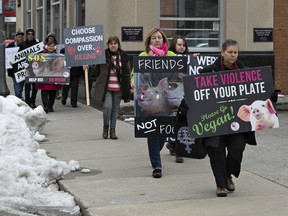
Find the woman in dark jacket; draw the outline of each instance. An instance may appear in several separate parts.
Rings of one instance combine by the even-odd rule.
[[[108,131],[110,127],[110,139],[117,139],[116,133],[115,131],[117,118],[121,100],[122,98],[126,102],[130,102],[130,75],[131,71],[130,67],[129,58],[126,52],[121,49],[120,41],[117,36],[110,36],[106,44],[109,47],[105,50],[106,60],[106,64],[100,64],[95,66],[91,66],[90,71],[96,71],[98,77],[96,83],[94,96],[96,100],[104,102],[103,107],[103,131],[102,135],[104,139],[108,139]],[[88,66],[84,64],[83,69],[85,70]]]
[[[207,148],[211,166],[215,179],[217,187],[216,195],[220,197],[227,196],[226,188],[229,191],[235,191],[235,185],[232,179],[232,175],[238,178],[241,168],[241,163],[246,143],[253,145],[257,145],[254,132],[244,132],[246,133],[241,133],[224,135],[204,138],[203,141]],[[234,40],[228,39],[223,43],[221,51],[221,55],[213,64],[206,67],[199,73],[215,72],[227,70],[234,70],[244,68],[243,63],[236,58],[238,58],[239,44]]]

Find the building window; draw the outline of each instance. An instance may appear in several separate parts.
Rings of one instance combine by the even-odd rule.
[[[74,18],[73,22],[74,26],[74,27],[79,26],[84,26],[85,24],[85,0],[74,0],[74,6],[73,10],[75,15]]]
[[[45,14],[43,8],[44,8],[43,4],[43,0],[37,0],[36,3],[36,21],[35,19],[36,24],[36,28],[35,37],[41,39],[39,40],[44,40],[42,39],[46,37],[45,36],[46,22],[43,22],[43,20],[47,20],[43,17],[46,17],[46,12]]]
[[[63,33],[65,16],[65,12],[64,10],[66,6],[66,1],[60,0],[49,0],[51,1],[50,14],[50,31],[55,32],[57,40],[60,43],[62,43]]]
[[[27,28],[31,27],[31,18],[32,20],[31,15],[32,17],[31,8],[31,2],[32,1],[28,0],[24,2],[26,2],[26,26]]]
[[[208,49],[212,51],[219,50],[221,27],[222,23],[220,23],[222,13],[221,12],[221,6],[222,0],[159,0],[159,26],[165,33],[168,39],[174,38],[172,37],[177,34],[184,36],[186,38],[190,51],[194,50],[196,51]]]

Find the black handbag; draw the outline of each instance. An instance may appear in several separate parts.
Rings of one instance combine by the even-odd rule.
[[[178,108],[177,113],[174,124],[175,136],[176,145],[175,152],[177,156],[187,157],[190,158],[201,159],[205,158],[207,154],[207,150],[203,143],[201,138],[197,138],[197,139],[190,137],[190,135],[187,120],[187,113],[188,107],[184,99],[181,102],[180,106]]]

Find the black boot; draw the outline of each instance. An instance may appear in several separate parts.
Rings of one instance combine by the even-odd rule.
[[[47,91],[43,90],[41,92],[41,97],[44,111],[47,113],[49,112],[48,107],[48,95]]]
[[[105,126],[104,124],[103,129],[102,137],[105,139],[109,138],[108,137],[108,132],[109,126]]]
[[[111,128],[110,131],[110,138],[113,139],[118,139],[118,137],[117,137],[115,132],[115,128]]]

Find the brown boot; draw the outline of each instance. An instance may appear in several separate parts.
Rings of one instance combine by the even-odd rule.
[[[117,137],[115,132],[115,128],[110,128],[110,138],[113,139],[118,139],[118,137]]]
[[[108,137],[108,132],[109,126],[105,126],[104,124],[103,129],[102,137],[105,139],[109,138]]]
[[[227,177],[227,184],[226,189],[229,191],[235,191],[235,184],[232,179],[232,177]]]

